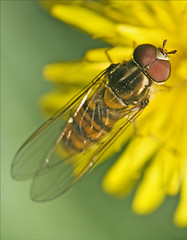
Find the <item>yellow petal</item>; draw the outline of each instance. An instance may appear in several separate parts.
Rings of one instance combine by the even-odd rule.
[[[114,0],[110,1],[110,4],[106,4],[106,1],[104,7],[102,10],[106,13],[104,14],[116,22],[121,22],[132,24],[136,24],[138,23],[136,17],[132,14],[132,10],[134,6],[134,4],[129,4],[129,2],[127,1],[112,1]]]
[[[78,28],[90,34],[95,38],[103,38],[107,40],[108,39],[112,40],[115,36],[116,35],[114,30],[115,24],[113,21],[102,15],[90,9],[76,5],[65,5],[55,4],[51,9],[51,15],[66,23]],[[91,1],[90,4],[92,4]]]
[[[186,76],[186,80],[185,78],[186,83],[183,83],[187,85],[187,66],[186,68],[187,64],[187,59],[183,59],[185,60],[181,61],[179,66],[177,70],[176,68],[178,74],[181,78],[181,79],[185,76]]]
[[[163,41],[162,36],[164,36],[164,38],[168,38],[169,36],[167,32],[165,32],[162,30],[154,28],[145,28],[127,25],[128,24],[116,24],[116,30],[119,34],[119,41],[122,42],[122,39],[127,39],[127,38],[132,41],[137,40],[135,41],[139,43],[138,44],[149,42],[149,43],[157,45],[161,43]]]
[[[45,78],[49,81],[57,83],[70,84],[78,85],[81,86],[85,86],[103,70],[109,66],[109,63],[105,62],[98,63],[96,62],[78,61],[77,62],[73,62],[55,63],[47,65],[44,69],[43,73]]]
[[[160,179],[160,184],[161,184],[164,191],[170,195],[175,195],[178,193],[181,182],[181,178],[180,176],[181,172],[180,159],[176,152],[174,150],[163,146],[163,147],[156,156],[155,159],[155,160],[159,166],[161,174]]]
[[[138,20],[139,25],[147,27],[152,27],[150,28],[156,27],[156,22],[152,15],[151,9],[149,5],[147,5],[151,3],[147,2],[146,3],[145,5],[142,1],[135,1],[131,10],[134,14],[134,18],[135,16]]]
[[[107,56],[108,54],[112,61],[112,63],[116,63],[121,62],[126,60],[127,61],[131,59],[133,51],[133,48],[131,47],[115,47],[111,48],[103,48],[88,50],[85,55],[85,59],[88,61],[99,62],[107,62],[107,60],[109,64],[111,63],[109,60]],[[107,54],[106,55],[106,52],[107,51]]]
[[[152,8],[153,13],[155,21],[157,22],[157,27],[158,25],[161,29],[165,29],[171,31],[176,31],[176,26],[174,21],[173,20],[173,16],[171,12],[169,11],[168,10],[170,3],[171,2],[166,3],[165,1],[157,1],[157,3],[155,4],[150,4],[150,5]]]
[[[119,160],[113,165],[106,175],[103,181],[103,187],[104,189],[107,193],[115,195],[119,197],[122,197],[129,193],[129,192],[134,186],[141,175],[141,172],[143,168],[146,163],[154,153],[158,147],[157,142],[152,138],[148,137],[140,138],[142,137],[138,138],[135,138],[129,145],[126,149],[124,153],[120,156]]]
[[[165,195],[165,193],[162,186],[162,177],[159,164],[155,161],[151,163],[151,164],[146,170],[143,179],[140,184],[136,192],[135,197],[133,201],[132,207],[135,212],[139,214],[147,214],[152,212],[161,204],[164,199]]]
[[[181,1],[180,0],[180,4],[178,4],[179,2],[177,1],[170,1],[170,5],[171,4],[175,14],[173,17],[173,18],[178,20],[177,17],[179,18],[180,17],[185,17],[187,21],[187,12],[186,10],[187,6],[187,2],[185,1]],[[182,23],[181,25],[183,25]]]

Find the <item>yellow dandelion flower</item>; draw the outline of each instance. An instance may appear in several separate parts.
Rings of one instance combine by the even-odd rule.
[[[174,216],[174,220],[175,224],[181,227],[187,226],[187,113],[186,109],[187,91],[187,33],[186,29],[187,23],[187,1],[115,1],[111,0],[105,1],[79,1],[41,1],[41,4],[49,11],[52,16],[89,34],[94,38],[100,38],[114,47],[110,50],[110,56],[114,62],[118,62],[130,59],[133,51],[133,41],[137,42],[138,44],[149,43],[159,46],[164,39],[168,39],[168,49],[177,49],[177,55],[171,59],[172,72],[168,85],[173,86],[169,91],[165,91],[164,87],[157,92],[149,105],[137,121],[138,136],[131,136],[132,132],[129,131],[124,142],[130,139],[130,142],[115,164],[111,168],[104,178],[103,183],[103,187],[106,192],[119,197],[123,197],[130,192],[141,177],[142,179],[137,189],[132,206],[133,210],[137,213],[142,214],[148,214],[155,210],[163,201],[166,195],[173,195],[180,194],[180,198],[178,206]],[[88,51],[82,60],[73,62],[66,62],[49,64],[44,70],[44,75],[47,80],[58,84],[58,90],[56,89],[52,92],[45,95],[41,100],[41,106],[45,113],[50,114],[59,109],[65,101],[74,95],[76,91],[86,84],[110,64],[106,55],[104,49],[94,49]]]

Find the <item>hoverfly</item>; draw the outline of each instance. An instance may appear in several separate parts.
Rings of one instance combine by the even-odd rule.
[[[17,153],[13,162],[11,170],[12,177],[17,180],[33,178],[31,190],[31,199],[38,201],[46,201],[55,198],[63,193],[69,188],[95,165],[103,154],[122,133],[140,114],[144,108],[148,105],[151,91],[154,84],[162,83],[168,79],[171,71],[168,55],[176,53],[176,50],[169,52],[165,49],[166,39],[162,47],[158,48],[150,44],[143,44],[136,47],[133,53],[132,59],[126,62],[112,64],[107,68],[101,72],[98,76],[64,107],[55,114],[36,131],[22,146]]]

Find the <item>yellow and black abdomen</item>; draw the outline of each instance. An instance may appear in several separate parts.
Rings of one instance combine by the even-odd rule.
[[[114,122],[110,117],[110,111],[109,107],[105,104],[104,95],[105,89],[102,90],[90,98],[86,100],[79,110],[73,115],[71,122],[67,124],[65,135],[63,138],[63,141],[67,147],[75,151],[83,151],[91,145],[96,142],[100,140],[106,133],[110,131],[113,126]]]

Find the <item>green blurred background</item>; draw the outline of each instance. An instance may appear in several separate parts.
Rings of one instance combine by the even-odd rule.
[[[85,240],[100,239],[150,239],[168,239],[172,240],[187,239],[187,229],[179,229],[173,225],[172,218],[178,201],[178,197],[167,198],[161,207],[155,212],[148,216],[138,216],[132,213],[131,204],[133,193],[124,200],[116,199],[104,193],[101,188],[102,177],[116,159],[110,159],[99,166],[62,197],[47,203],[35,203],[29,199],[29,193],[30,181],[22,182],[17,182],[11,179],[10,168],[14,154],[27,137],[43,122],[38,106],[38,99],[53,87],[42,79],[42,68],[49,63],[65,60],[73,60],[81,58],[87,49],[97,47],[107,46],[98,40],[93,40],[88,36],[54,19],[40,7],[37,1],[1,1],[1,7],[1,99],[2,123],[1,128],[2,132],[1,171],[1,239],[32,239],[42,240],[51,239],[74,239]]]

